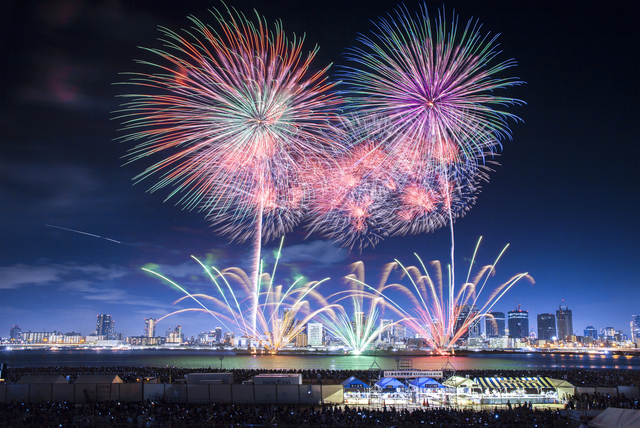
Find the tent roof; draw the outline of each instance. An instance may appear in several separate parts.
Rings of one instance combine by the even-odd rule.
[[[347,379],[341,383],[345,388],[369,388],[369,385],[358,379],[354,376],[352,376]]]
[[[25,375],[20,378],[17,382],[19,384],[39,384],[62,383],[69,383],[66,378],[60,375]]]
[[[591,421],[590,421],[589,426],[594,427],[608,427],[631,428],[640,426],[640,410],[632,409],[608,408],[602,412]]]
[[[573,388],[576,387],[567,381],[562,379],[558,379],[546,378],[554,387],[559,388],[557,387],[569,388]]]
[[[87,383],[103,384],[106,383],[123,383],[122,379],[118,375],[112,374],[105,374],[101,375],[79,375],[77,379],[73,382],[78,384]]]
[[[415,386],[422,387],[426,387],[443,388],[443,387],[440,383],[435,380],[431,378],[424,377],[420,377],[410,382],[410,384]]]
[[[552,389],[556,387],[546,378],[542,377],[478,377],[473,380],[482,388],[505,389],[518,389],[522,388],[535,389],[544,389],[542,388]]]
[[[394,378],[390,377],[384,377],[376,383],[376,386],[383,388],[402,388],[406,387],[403,383]]]
[[[471,379],[464,377],[456,376],[452,376],[442,383],[446,386],[459,387],[478,387],[478,385]]]

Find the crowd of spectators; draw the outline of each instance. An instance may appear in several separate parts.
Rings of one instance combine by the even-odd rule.
[[[428,425],[437,427],[476,426],[507,427],[548,427],[564,426],[565,421],[558,410],[536,409],[526,405],[484,411],[451,408],[405,409],[386,408],[380,409],[325,406],[321,408],[276,405],[196,404],[160,402],[128,403],[112,402],[90,403],[23,403],[14,401],[10,403],[0,403],[0,427],[159,427],[212,425],[217,426],[325,426],[411,426]],[[170,383],[184,378],[188,373],[203,372],[232,372],[235,384],[248,380],[257,374],[272,373],[301,373],[305,383],[337,384],[351,376],[371,384],[380,377],[380,371],[360,370],[297,370],[148,367],[123,367],[80,366],[76,367],[36,367],[10,368],[6,381],[13,383],[25,375],[43,375],[50,374],[66,376],[73,382],[78,376],[88,374],[117,374],[125,383],[140,382],[142,378],[155,379],[162,383]],[[454,372],[457,376],[478,377],[529,377],[542,376],[567,380],[576,386],[615,386],[640,384],[640,370],[579,370],[463,370]],[[596,394],[575,394],[565,407],[577,410],[587,409],[594,410],[612,407],[640,409],[640,401],[628,397]],[[455,374],[447,371],[445,377]]]
[[[345,427],[362,426],[407,427],[427,425],[434,427],[553,427],[566,426],[566,419],[560,411],[533,409],[525,405],[501,410],[478,411],[447,408],[420,409],[411,411],[392,408],[372,409],[343,406],[302,407],[265,405],[261,406],[213,404],[209,405],[195,404],[182,404],[147,401],[143,403],[122,403],[116,402],[94,403],[0,403],[0,426],[8,428],[43,427],[125,427],[129,428],[146,427],[186,427],[207,426],[226,427],[249,426],[308,427]]]
[[[576,393],[567,403],[567,408],[578,410],[602,410],[610,407],[632,409],[640,409],[640,400],[637,398],[627,397],[623,394],[615,396],[608,394],[596,393],[590,394],[584,393],[578,394]]]
[[[301,373],[305,383],[338,384],[351,376],[355,377],[367,383],[371,384],[380,378],[380,371],[362,370],[326,370],[322,369],[312,370],[244,369],[194,368],[163,367],[119,367],[97,366],[55,367],[33,367],[9,368],[7,382],[14,383],[22,376],[29,375],[54,374],[68,376],[72,382],[80,375],[87,374],[116,374],[126,383],[140,382],[142,378],[155,378],[160,383],[171,383],[183,378],[189,373],[216,372],[233,372],[235,384],[250,380],[254,375],[269,373]],[[589,369],[559,370],[462,370],[454,372],[459,376],[466,376],[470,378],[481,377],[532,377],[541,376],[566,380],[577,387],[608,387],[640,385],[640,370]],[[454,371],[445,373],[445,378],[453,374]]]

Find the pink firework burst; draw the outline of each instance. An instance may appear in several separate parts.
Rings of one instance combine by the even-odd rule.
[[[494,63],[498,51],[495,37],[481,36],[479,23],[470,20],[460,33],[458,26],[458,17],[454,14],[450,29],[440,13],[433,26],[424,4],[414,20],[405,7],[399,7],[396,18],[380,19],[371,37],[361,36],[359,40],[365,46],[350,49],[349,56],[360,68],[346,68],[343,78],[351,87],[352,96],[350,102],[358,112],[383,117],[393,123],[398,142],[404,145],[410,153],[428,153],[432,158],[447,157],[442,144],[458,146],[460,160],[474,165],[479,155],[492,151],[501,138],[511,136],[506,121],[517,117],[499,107],[522,103],[518,100],[495,95],[499,90],[523,83],[516,78],[497,77],[498,73],[516,65],[514,60],[510,60]]]
[[[398,188],[395,164],[381,135],[368,135],[368,122],[363,122],[354,117],[342,120],[343,125],[340,136],[344,141],[340,144],[347,148],[335,153],[330,167],[317,169],[313,199],[310,205],[310,220],[308,226],[310,233],[319,232],[347,247],[360,249],[375,244],[388,234],[389,209],[394,204],[393,194]]]
[[[157,174],[161,178],[150,190],[173,187],[168,198],[175,197],[188,209],[197,208],[234,239],[241,241],[256,235],[269,240],[289,230],[300,221],[308,195],[303,191],[307,172],[304,168],[309,158],[321,157],[327,148],[336,144],[324,135],[331,129],[339,99],[330,91],[333,86],[326,78],[327,67],[315,73],[309,72],[311,62],[318,50],[317,46],[305,56],[302,49],[304,38],[286,38],[279,21],[272,29],[257,13],[255,23],[233,9],[227,9],[227,15],[213,9],[215,28],[191,16],[192,29],[181,34],[162,28],[164,49],[146,49],[160,58],[159,63],[137,62],[157,69],[155,74],[132,73],[130,84],[145,91],[125,96],[129,101],[123,105],[121,118],[128,133],[122,140],[138,142],[128,155],[130,162],[156,155],[163,157],[137,176],[137,181]]]

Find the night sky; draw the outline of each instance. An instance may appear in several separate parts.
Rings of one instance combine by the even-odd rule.
[[[221,6],[217,1],[0,1],[0,214],[0,336],[7,337],[13,323],[25,330],[91,333],[98,313],[112,314],[118,333],[142,335],[145,317],[159,318],[179,308],[196,307],[192,303],[171,304],[183,294],[140,269],[151,264],[192,293],[213,293],[212,287],[190,255],[214,261],[216,268],[238,266],[249,270],[251,245],[231,243],[212,229],[201,213],[185,211],[173,201],[163,202],[168,192],[146,193],[154,179],[133,185],[131,179],[148,165],[143,161],[123,166],[127,145],[113,140],[123,135],[114,116],[126,88],[113,84],[127,80],[122,72],[146,70],[133,59],[155,59],[137,47],[159,47],[157,25],[177,30],[188,26],[188,14],[213,24],[207,9]],[[506,74],[520,77],[527,84],[509,89],[508,96],[526,101],[527,105],[510,109],[524,121],[510,124],[514,140],[504,142],[496,167],[470,212],[455,223],[457,276],[464,276],[477,239],[484,236],[477,265],[491,263],[505,244],[510,244],[490,284],[496,286],[516,273],[529,272],[536,283],[520,282],[494,308],[506,312],[520,306],[530,314],[530,327],[536,328],[536,314],[553,312],[563,303],[573,311],[573,327],[579,336],[587,325],[629,332],[630,315],[640,314],[640,125],[639,2],[445,1],[446,18],[455,10],[462,24],[472,17],[483,23],[482,32],[500,33],[501,59],[515,58],[519,66]],[[351,253],[318,236],[305,237],[304,228],[286,236],[278,283],[289,284],[293,276],[303,274],[310,280],[332,277],[321,291],[326,295],[337,289],[351,262],[365,261],[367,282],[376,283],[381,266],[397,258],[405,264],[415,264],[414,251],[424,259],[448,262],[450,239],[447,227],[430,234],[386,239],[375,248]],[[255,8],[271,22],[281,18],[286,34],[306,35],[307,50],[319,44],[316,67],[346,65],[344,50],[356,44],[356,37],[375,28],[371,21],[394,11],[396,1],[228,1],[247,15]],[[188,336],[219,325],[210,315],[190,313],[169,317],[158,325],[158,334],[179,323]],[[443,2],[426,2],[432,16]],[[409,11],[418,11],[419,2],[404,1]],[[60,229],[83,231],[96,237]],[[268,254],[277,242],[266,245]]]

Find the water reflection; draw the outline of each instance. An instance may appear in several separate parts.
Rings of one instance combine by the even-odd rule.
[[[172,366],[189,368],[220,367],[220,354],[215,352],[190,350],[170,351],[156,350],[105,352],[59,350],[55,352],[35,350],[0,351],[1,361],[9,363],[13,367],[44,366],[139,366],[157,367]],[[484,369],[508,369],[512,370],[533,369],[566,369],[589,368],[622,369],[640,369],[640,356],[624,356],[582,354],[578,355],[542,354],[471,354],[467,356],[457,356],[449,358],[440,356],[418,357],[406,357],[412,359],[413,369],[422,370],[440,369],[448,363],[459,370]],[[234,355],[227,352],[224,356],[223,368],[234,369],[322,369],[345,370],[368,370],[373,364],[384,370],[396,370],[398,362],[395,356],[369,356],[317,355],[311,356],[277,355]]]

